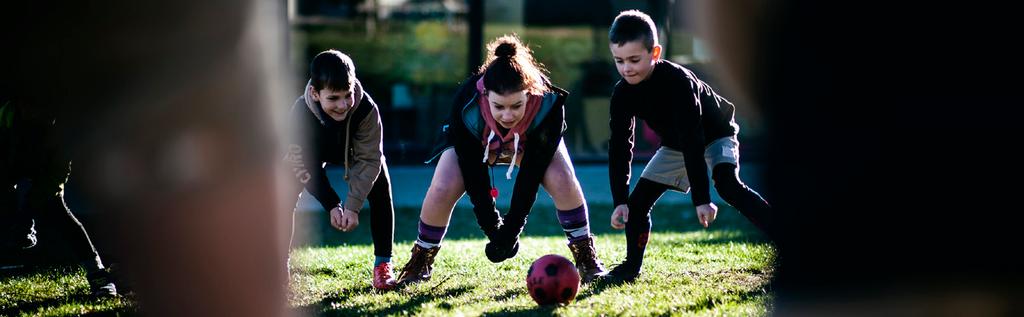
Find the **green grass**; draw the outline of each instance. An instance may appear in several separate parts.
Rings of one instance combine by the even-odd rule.
[[[76,316],[93,313],[106,313],[133,312],[136,306],[132,298],[124,297],[109,299],[96,299],[90,296],[84,270],[77,267],[61,266],[46,266],[41,268],[8,270],[0,271],[0,316],[36,315],[49,316]]]
[[[592,315],[627,313],[639,315],[690,314],[762,315],[767,312],[770,295],[765,288],[772,271],[770,264],[775,249],[763,243],[732,241],[741,233],[723,230],[710,232],[660,233],[651,242],[644,273],[638,281],[630,284],[585,286],[578,295],[576,303],[562,307],[538,307],[530,298],[525,288],[526,271],[532,260],[546,254],[558,254],[571,258],[562,237],[530,237],[522,240],[520,255],[501,264],[491,264],[483,255],[484,240],[474,239],[446,241],[435,263],[434,277],[431,281],[383,294],[372,293],[369,283],[370,270],[366,260],[372,252],[371,246],[352,246],[341,248],[309,248],[296,251],[292,256],[296,264],[293,274],[291,304],[308,312],[329,315],[419,314],[433,316],[525,313],[529,314]],[[624,257],[624,238],[620,235],[600,235],[597,248],[605,262],[617,262]],[[401,264],[409,257],[408,252],[399,252],[396,259]],[[411,249],[411,244],[403,243],[396,246],[403,250]]]
[[[373,247],[370,243],[368,218],[354,233],[341,234],[322,227],[305,230],[324,233],[321,238],[332,243],[297,247],[292,254],[290,305],[300,313],[331,316],[364,315],[423,315],[427,316],[476,315],[698,315],[766,315],[771,309],[772,293],[768,285],[774,271],[775,248],[734,210],[724,207],[711,229],[699,228],[691,206],[659,206],[654,210],[654,227],[644,265],[644,274],[634,283],[616,285],[599,283],[582,287],[575,302],[569,305],[541,307],[533,303],[525,288],[526,271],[533,260],[545,254],[559,254],[572,259],[552,210],[535,209],[521,241],[521,252],[514,258],[498,264],[490,263],[483,254],[485,239],[477,228],[472,212],[457,209],[434,267],[434,279],[424,283],[408,286],[393,292],[379,293],[372,290],[370,282]],[[109,300],[95,300],[88,297],[84,272],[74,267],[52,266],[13,273],[0,271],[0,315],[78,315],[88,313],[132,313],[138,308],[132,296]],[[599,258],[610,268],[625,257],[624,234],[608,227],[609,206],[591,208],[592,227],[596,235]],[[408,258],[416,233],[417,210],[396,210],[395,263],[400,267]],[[327,217],[322,214],[313,214],[309,217]],[[307,219],[299,224],[312,225]]]

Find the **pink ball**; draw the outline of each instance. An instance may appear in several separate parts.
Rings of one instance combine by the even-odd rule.
[[[532,264],[527,274],[527,284],[528,290],[532,298],[540,305],[563,304],[567,304],[575,299],[580,285],[580,276],[572,262],[563,256],[553,254],[549,254],[541,257]]]

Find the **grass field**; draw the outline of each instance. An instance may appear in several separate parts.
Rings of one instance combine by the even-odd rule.
[[[331,316],[366,315],[567,315],[763,315],[771,310],[772,292],[767,285],[774,271],[775,249],[733,209],[722,208],[718,221],[709,229],[699,229],[691,206],[658,205],[654,213],[654,226],[642,275],[635,283],[617,285],[598,283],[582,287],[574,304],[556,307],[540,307],[533,303],[525,289],[525,275],[531,261],[550,252],[572,258],[552,211],[536,208],[527,227],[518,256],[499,264],[491,264],[482,253],[485,240],[477,229],[471,210],[457,210],[436,263],[433,280],[386,293],[372,292],[369,282],[372,253],[367,219],[353,234],[334,233],[322,225],[309,231],[325,233],[322,238],[332,243],[298,247],[293,252],[289,304],[300,313]],[[133,295],[107,301],[88,298],[84,272],[73,266],[49,265],[41,267],[0,271],[0,315],[76,315],[92,313],[131,313],[138,310]],[[592,207],[591,214],[599,256],[610,268],[625,257],[624,236],[607,225],[610,207]],[[415,233],[417,210],[396,210],[395,262],[399,267],[408,259]],[[310,226],[308,219],[298,223]],[[309,217],[327,217],[320,213]]]

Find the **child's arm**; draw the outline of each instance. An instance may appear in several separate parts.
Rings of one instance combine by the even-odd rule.
[[[325,211],[329,211],[340,205],[341,200],[330,184],[321,162],[317,158],[311,142],[304,134],[297,130],[291,132],[291,138],[288,145],[288,152],[285,157],[286,164],[291,168],[291,172],[309,193],[321,204]],[[300,98],[293,107],[290,116],[296,129],[318,125],[319,124],[305,105],[305,100]]]
[[[361,209],[368,194],[381,170],[383,153],[382,152],[382,131],[378,108],[364,96],[364,101],[362,107],[371,107],[365,118],[360,122],[352,140],[353,155],[348,178],[349,189],[344,207],[348,210],[357,212]]]
[[[490,178],[487,172],[487,166],[482,162],[483,156],[483,146],[478,138],[468,131],[461,115],[461,111],[466,101],[474,94],[475,84],[480,76],[471,76],[460,87],[452,106],[448,122],[450,124],[447,133],[450,142],[454,147],[458,160],[458,164],[463,177],[467,196],[470,198],[476,218],[480,227],[489,238],[494,235],[501,222],[501,218],[495,206],[495,201],[490,195]]]
[[[610,109],[610,136],[608,153],[609,163],[609,180],[614,206],[626,205],[628,197],[631,174],[631,163],[633,156],[635,121],[634,116],[627,110],[629,106],[622,101],[621,94],[613,93]]]
[[[687,176],[690,184],[693,204],[700,209],[706,209],[704,205],[710,204],[710,181],[708,175],[708,168],[704,158],[705,146],[705,138],[702,123],[701,110],[698,93],[692,80],[683,80],[674,85],[683,89],[689,86],[691,95],[678,99],[682,101],[679,105],[682,111],[679,124],[681,133],[682,152]]]
[[[523,154],[519,173],[514,184],[509,210],[504,219],[503,238],[509,239],[521,232],[534,205],[539,187],[565,132],[564,106],[554,107],[541,124],[542,128],[528,137],[529,144]]]
[[[479,226],[489,238],[493,237],[501,222],[501,218],[495,206],[495,201],[490,195],[490,179],[486,164],[482,163],[483,155],[483,147],[480,143],[481,141],[472,136],[466,129],[462,120],[453,120],[453,123],[449,131],[458,159],[458,163],[464,182],[466,192],[471,201]]]

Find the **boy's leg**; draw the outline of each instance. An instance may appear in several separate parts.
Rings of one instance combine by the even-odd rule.
[[[285,251],[286,256],[285,259],[285,276],[287,277],[286,281],[290,281],[291,272],[290,259],[290,253],[294,244],[295,232],[295,226],[297,210],[293,207],[290,218],[289,231],[289,235],[285,246],[281,247],[280,249]]]
[[[33,209],[37,210],[37,214],[40,221],[40,232],[44,234],[55,234],[61,236],[68,245],[76,260],[89,272],[104,269],[104,266],[87,233],[82,225],[79,221],[64,204],[60,196],[44,199],[39,205],[33,204]]]
[[[460,169],[458,165],[458,158],[453,148],[443,152],[439,160],[432,178],[431,183],[423,202],[420,216],[421,222],[433,227],[446,227],[449,223],[452,212],[457,202],[465,193],[465,187]]]
[[[370,220],[371,232],[374,248],[375,260],[373,266],[373,275],[372,284],[375,289],[390,289],[397,283],[393,277],[391,259],[394,234],[394,212],[389,174],[386,163],[382,163],[380,173],[367,197],[370,209]]]
[[[739,179],[739,142],[735,135],[717,139],[707,146],[705,153],[705,159],[712,172],[712,178],[715,187],[720,196],[728,203],[734,207],[771,238],[775,238],[772,223],[771,207],[759,194],[748,187]]]
[[[578,270],[585,284],[608,273],[597,256],[593,237],[590,232],[588,210],[581,187],[575,174],[574,169],[563,142],[557,151],[544,175],[543,182],[544,187],[554,201],[559,222],[565,233]]]
[[[629,198],[627,204],[630,210],[625,230],[627,247],[626,260],[610,272],[609,276],[616,280],[630,281],[636,278],[640,271],[652,224],[651,219],[651,209],[656,202],[670,186],[641,177]]]
[[[285,255],[284,262],[286,281],[290,280],[291,273],[290,258],[291,251],[294,246],[294,243],[296,231],[295,224],[299,205],[300,197],[304,191],[304,186],[297,181],[292,185],[294,186],[288,188],[289,195],[286,197],[295,197],[296,200],[294,205],[290,212],[290,217],[286,217],[290,222],[287,227],[288,235],[287,239],[282,239],[278,240],[282,245],[278,248],[284,251]]]
[[[74,257],[86,271],[91,293],[95,296],[116,296],[117,292],[110,275],[104,266],[100,257],[83,226],[66,205],[58,189],[54,191],[52,186],[39,186],[32,189],[29,208],[36,211],[40,224],[40,229],[44,234],[49,233],[63,237]]]
[[[712,176],[716,190],[723,199],[735,208],[755,225],[771,238],[775,238],[772,223],[771,207],[757,192],[747,186],[739,179],[738,170],[738,166],[730,163],[721,163],[713,166]]]
[[[465,192],[462,176],[454,149],[449,149],[443,152],[439,160],[421,209],[418,238],[413,247],[409,262],[402,269],[397,282],[403,284],[429,280],[432,273],[432,265],[447,229],[451,214],[457,202]]]
[[[392,248],[394,237],[394,211],[389,171],[386,163],[382,163],[380,174],[379,174],[367,198],[370,209],[370,217],[371,233],[374,246],[374,255],[379,258],[386,258],[390,259],[392,255]]]

